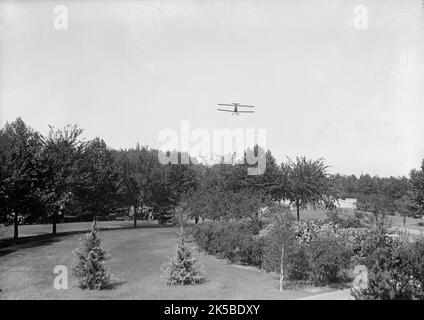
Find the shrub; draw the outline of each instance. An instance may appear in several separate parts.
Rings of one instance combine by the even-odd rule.
[[[294,280],[308,280],[317,285],[323,285],[340,282],[346,279],[345,272],[350,265],[350,260],[352,253],[352,245],[349,243],[355,243],[355,236],[361,229],[339,229],[337,225],[333,223],[320,224],[315,222],[294,221],[286,218],[282,225],[277,223],[267,232],[263,260],[263,269],[270,271],[279,271],[280,267],[280,254],[283,241],[283,232],[285,235],[285,267],[287,278]]]
[[[363,228],[363,226],[361,222],[358,218],[349,217],[345,219],[344,219],[339,223],[339,227],[342,228]]]
[[[96,223],[94,220],[93,222],[90,233],[86,234],[85,239],[81,240],[81,245],[79,249],[75,250],[76,258],[76,262],[72,269],[75,276],[79,278],[79,284],[81,288],[85,289],[87,288],[91,290],[94,289],[98,290],[106,288],[110,286],[110,277],[105,268],[105,263],[109,258],[101,247],[100,244],[101,240],[97,236],[97,230]]]
[[[355,218],[359,219],[363,219],[364,217],[363,213],[355,209],[354,212],[354,214]]]
[[[168,285],[187,285],[196,284],[200,283],[204,281],[204,271],[202,270],[202,266],[198,263],[197,259],[192,255],[190,248],[185,245],[184,233],[181,231],[179,235],[178,245],[176,255],[169,263],[162,266],[162,271],[164,272],[166,281]]]
[[[330,211],[332,212],[327,212],[327,221],[328,223],[332,223],[340,228],[362,228],[363,226],[361,222],[357,216],[356,218],[356,211],[355,213],[355,217],[349,217],[341,218],[338,213],[337,211],[335,212]]]
[[[260,229],[257,224],[247,221],[221,221],[217,222],[210,222],[194,226],[191,232],[197,244],[208,253],[229,261],[233,263],[239,263],[260,266],[262,261],[263,240],[256,235]]]
[[[350,262],[351,252],[340,238],[332,237],[328,237],[324,238],[318,238],[309,243],[308,248],[308,255],[310,271],[309,276],[309,280],[316,285],[323,285],[340,282],[346,279],[344,272],[349,266]]]
[[[284,256],[285,274],[288,279],[297,280],[304,280],[308,278],[309,268],[305,244],[298,241],[292,229],[294,218],[287,215],[275,221],[270,227],[268,231],[264,236],[264,243],[262,268],[267,271],[280,272],[280,266],[281,250],[284,240],[285,258]]]
[[[378,230],[369,235],[364,242],[363,250],[359,251],[358,255],[356,259],[367,267],[369,280],[367,289],[357,290],[353,290],[353,294],[356,299],[364,300],[379,299],[387,300],[398,299],[424,299],[424,243],[422,240],[414,243],[403,242],[391,239],[383,230]]]
[[[2,224],[0,224],[0,240],[3,239],[5,239],[8,235],[7,228]]]

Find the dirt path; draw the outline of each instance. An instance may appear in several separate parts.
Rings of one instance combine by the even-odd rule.
[[[165,284],[160,269],[162,263],[172,257],[175,251],[175,242],[177,230],[173,228],[141,228],[135,229],[105,231],[100,233],[103,246],[112,256],[108,267],[113,274],[113,278],[117,285],[113,290],[95,291],[81,290],[75,284],[75,279],[70,270],[72,263],[72,252],[79,244],[80,235],[65,236],[36,246],[30,246],[4,249],[0,250],[0,299],[294,299],[328,291],[328,289],[306,287],[287,290],[281,294],[278,289],[278,275],[271,273],[266,273],[253,268],[247,268],[227,264],[212,257],[198,253],[199,258],[206,270],[207,282],[198,286],[170,287]],[[69,290],[54,290],[53,283],[55,275],[52,271],[56,265],[63,265],[69,268]]]

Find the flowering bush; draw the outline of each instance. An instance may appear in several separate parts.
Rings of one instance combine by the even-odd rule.
[[[325,238],[337,234],[338,229],[337,225],[331,222],[323,224],[318,223],[314,221],[305,222],[303,221],[296,221],[292,223],[292,227],[291,229],[294,233],[299,241],[309,243],[317,238]]]
[[[369,289],[354,293],[358,299],[402,299],[406,297],[413,299],[424,298],[423,290],[424,278],[424,241],[419,241],[412,244],[394,239],[382,228],[373,229],[361,228],[342,228],[338,225],[333,223],[325,223],[296,221],[288,215],[283,217],[277,217],[256,235],[257,230],[253,230],[243,223],[222,222],[199,225],[193,230],[194,237],[200,246],[210,253],[234,262],[240,262],[262,267],[266,271],[280,272],[282,248],[284,243],[284,278],[296,280],[308,280],[317,285],[324,285],[348,280],[347,276],[354,265],[365,265],[369,271]]]

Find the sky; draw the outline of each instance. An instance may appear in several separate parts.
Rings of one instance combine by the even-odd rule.
[[[266,129],[266,145],[280,162],[300,155],[315,159],[323,157],[333,173],[354,174],[368,173],[381,176],[406,175],[413,168],[418,168],[424,156],[424,26],[424,2],[420,0],[330,1],[301,0],[163,1],[0,1],[0,126],[21,116],[28,125],[44,134],[48,132],[48,125],[61,127],[68,123],[80,125],[87,139],[101,137],[113,148],[131,148],[137,143],[159,149],[164,143],[158,138],[164,129],[174,129],[179,135],[182,123],[187,121],[191,130],[235,129]],[[216,110],[216,103],[238,102],[256,106],[255,113],[236,116]],[[54,8],[63,4],[67,10],[67,29],[57,29],[58,13]],[[366,8],[367,28],[358,29],[358,18],[365,10],[356,11],[359,3]]]

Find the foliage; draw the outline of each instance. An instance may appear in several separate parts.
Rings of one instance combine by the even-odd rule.
[[[313,160],[306,159],[305,157],[297,157],[295,161],[289,160],[287,164],[282,164],[282,172],[285,177],[286,189],[286,193],[285,197],[296,207],[298,221],[300,218],[300,209],[306,209],[308,205],[317,206],[315,205],[323,204],[327,206],[333,202],[338,198],[338,192],[336,187],[331,178],[327,173],[328,166],[325,165],[323,159]]]
[[[196,258],[194,258],[191,250],[185,243],[185,237],[182,228],[179,233],[179,237],[177,250],[176,255],[169,263],[162,266],[162,271],[164,272],[167,284],[170,285],[185,285],[198,284],[204,281],[205,277],[202,267],[199,263]]]
[[[205,185],[197,189],[182,195],[181,199],[184,201],[186,209],[193,218],[198,217],[207,218],[213,220],[223,220],[248,218],[254,221],[258,221],[261,208],[265,206],[269,203],[269,197],[260,192],[247,189],[242,189],[238,191],[226,190],[221,186],[217,185],[213,186]]]
[[[110,286],[110,277],[105,268],[105,262],[110,258],[101,247],[100,242],[101,242],[97,235],[97,230],[95,221],[94,220],[91,229],[91,230],[81,242],[80,248],[75,251],[76,261],[72,269],[74,274],[79,280],[79,284],[81,288],[85,289],[87,288],[91,290],[95,289],[98,290],[104,289]]]
[[[333,224],[322,225],[295,221],[291,215],[287,214],[280,217],[274,217],[273,223],[258,232],[257,228],[252,223],[228,221],[210,222],[194,226],[192,233],[195,240],[201,248],[205,249],[208,253],[227,260],[231,262],[242,263],[260,267],[267,271],[279,272],[281,267],[281,256],[282,248],[284,244],[284,273],[288,279],[299,280],[308,280],[317,285],[323,285],[342,281],[346,279],[345,271],[349,268],[352,254],[356,238],[351,234],[342,232]],[[347,241],[349,237],[354,237],[354,240]]]
[[[403,299],[424,299],[424,263],[423,259],[424,251],[424,243],[422,240],[412,243],[395,240],[391,239],[383,230],[377,230],[377,232],[371,233],[367,239],[365,239],[357,257],[357,261],[365,265],[368,269],[368,277],[369,281],[367,289],[357,290],[353,290],[353,294],[356,299],[367,300],[371,300],[380,299],[384,300]]]
[[[119,178],[116,164],[113,157],[112,151],[108,149],[106,143],[98,137],[85,144],[82,153],[76,160],[76,175],[75,182],[73,189],[80,205],[81,211],[90,212],[92,219],[99,215],[105,215],[115,204]]]
[[[267,229],[261,234],[264,240],[264,244],[262,264],[262,268],[267,271],[280,272],[281,266],[281,249],[284,244],[284,265],[285,273],[288,279],[297,280],[306,280],[308,277],[309,267],[306,249],[306,245],[298,240],[295,233],[292,228],[294,223],[294,218],[290,215],[286,214],[280,216],[274,215],[273,223],[267,226]]]
[[[338,211],[329,211],[327,214],[328,219],[327,220],[332,223],[336,225],[340,228],[362,228],[363,226],[359,218],[355,217],[349,217],[341,218],[337,212]]]
[[[40,134],[29,127],[24,122],[19,118],[11,123],[6,123],[5,127],[0,130],[0,221],[7,222],[9,216],[14,214],[15,220],[14,237],[18,238],[18,216],[28,217],[32,217],[36,216],[42,212],[37,194],[39,184],[38,180],[39,176],[38,155],[40,151],[42,142]]]
[[[194,238],[198,245],[208,253],[231,262],[260,266],[262,255],[262,240],[256,236],[259,231],[258,225],[248,221],[238,221],[218,222],[209,222],[194,226],[191,231]]]
[[[43,147],[40,156],[40,168],[41,172],[40,179],[42,182],[40,197],[46,209],[47,216],[53,220],[53,234],[56,233],[56,225],[58,218],[59,211],[63,211],[69,203],[73,201],[74,197],[74,187],[76,180],[76,162],[81,155],[85,144],[79,138],[83,131],[77,126],[71,126],[67,125],[62,129],[56,129],[50,126],[50,130],[48,136],[43,139]]]
[[[367,211],[372,211],[374,206],[375,202],[379,202],[380,210],[384,210],[385,214],[392,214],[399,213],[408,215],[412,213],[414,205],[412,195],[410,191],[410,182],[407,177],[385,177],[371,176],[368,174],[361,174],[358,178],[354,175],[347,176],[336,174],[334,178],[340,189],[342,198],[348,197],[353,198],[357,198],[357,207],[362,210]],[[412,170],[411,175],[415,177],[416,171]]]
[[[134,206],[134,209],[149,203],[150,205],[154,190],[155,181],[163,181],[163,177],[160,176],[161,172],[158,171],[159,163],[157,155],[153,150],[149,150],[148,147],[137,145],[135,149],[123,150],[116,152],[116,161],[118,162],[120,179],[119,184],[120,187],[119,192],[124,202]],[[134,227],[137,223],[137,215],[134,213]],[[162,190],[155,190],[159,194],[163,194]]]
[[[316,285],[325,285],[331,283],[337,283],[346,279],[346,276],[343,272],[349,268],[350,262],[351,252],[341,238],[328,236],[326,237],[317,238],[310,242],[307,248],[310,269],[309,280]]]
[[[411,202],[413,206],[413,212],[423,216],[424,212],[424,161],[423,159],[420,170],[411,170],[410,175],[410,190],[411,190],[410,194]]]

